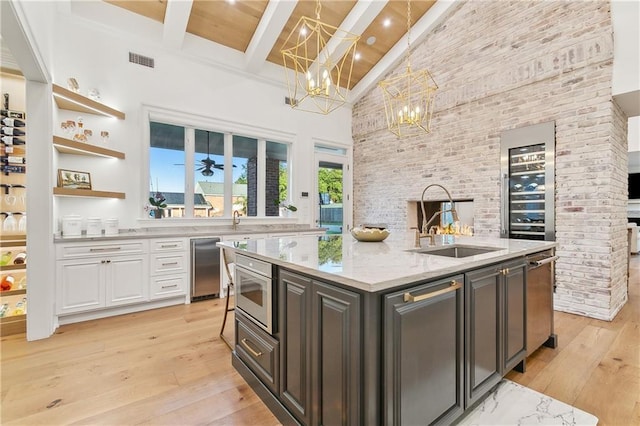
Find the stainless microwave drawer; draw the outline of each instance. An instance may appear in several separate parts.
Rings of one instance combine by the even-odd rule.
[[[270,263],[266,262],[242,255],[236,253],[236,262],[237,266],[240,266],[264,276],[271,278],[272,276],[272,266]]]
[[[270,389],[276,394],[279,392],[279,342],[245,318],[240,312],[236,311],[236,344],[235,348],[237,354],[261,380]]]

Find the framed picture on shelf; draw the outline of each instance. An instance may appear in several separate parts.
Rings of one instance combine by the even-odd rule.
[[[75,171],[62,169],[58,169],[58,187],[64,188],[79,189],[92,190],[91,182],[90,173],[86,172]]]

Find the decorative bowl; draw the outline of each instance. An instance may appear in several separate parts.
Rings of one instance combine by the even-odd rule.
[[[352,236],[357,240],[363,242],[380,242],[386,239],[390,235],[390,231],[387,229],[360,227],[354,227],[351,231]]]

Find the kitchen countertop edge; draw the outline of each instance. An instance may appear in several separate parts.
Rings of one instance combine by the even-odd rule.
[[[54,235],[54,243],[101,242],[136,239],[155,238],[169,238],[184,237],[188,238],[201,237],[225,237],[239,235],[273,233],[300,232],[323,232],[325,228],[295,227],[291,228],[256,228],[232,230],[233,229],[222,229],[206,228],[202,229],[194,228],[185,229],[181,228],[177,229],[165,229],[161,230],[155,229],[139,229],[121,230],[118,234],[110,235],[87,235],[66,237],[59,235]]]
[[[515,250],[505,249],[493,253],[484,254],[481,259],[476,256],[472,256],[473,259],[466,258],[458,263],[450,265],[434,270],[400,276],[373,282],[367,282],[347,277],[304,265],[259,253],[242,248],[234,247],[232,241],[224,242],[217,243],[223,247],[228,248],[238,253],[244,254],[285,268],[292,271],[309,275],[348,287],[371,293],[387,291],[422,282],[434,280],[448,276],[521,257],[558,247],[557,243],[548,241],[536,241],[531,247]],[[397,250],[405,252],[407,256],[417,255],[414,253],[410,253],[407,249]],[[470,244],[468,239],[473,237],[467,237],[467,241],[456,241],[461,244]],[[486,239],[480,239],[477,244],[487,244]],[[497,239],[494,241],[510,241],[503,239]],[[510,240],[520,242],[523,240]],[[345,238],[351,238],[348,234]],[[423,253],[417,256],[425,256]],[[292,237],[286,240],[291,241]]]

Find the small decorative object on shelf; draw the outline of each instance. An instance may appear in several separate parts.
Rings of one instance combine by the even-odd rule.
[[[93,89],[89,89],[87,97],[95,101],[99,102],[100,100],[101,99],[99,90],[96,88],[91,88]]]
[[[92,188],[91,182],[90,173],[86,172],[72,171],[70,170],[58,169],[58,187],[65,188],[80,189],[91,190]]]
[[[102,139],[103,144],[104,143],[108,142],[109,138],[109,132],[107,131],[101,131],[100,135]]]
[[[84,128],[83,127],[83,119],[82,117],[78,117],[77,122],[77,128],[76,132],[73,137],[74,142],[75,141],[82,142],[87,142],[87,136]]]
[[[67,85],[68,89],[76,93],[79,93],[80,91],[79,85],[76,79],[72,77],[67,79]]]

